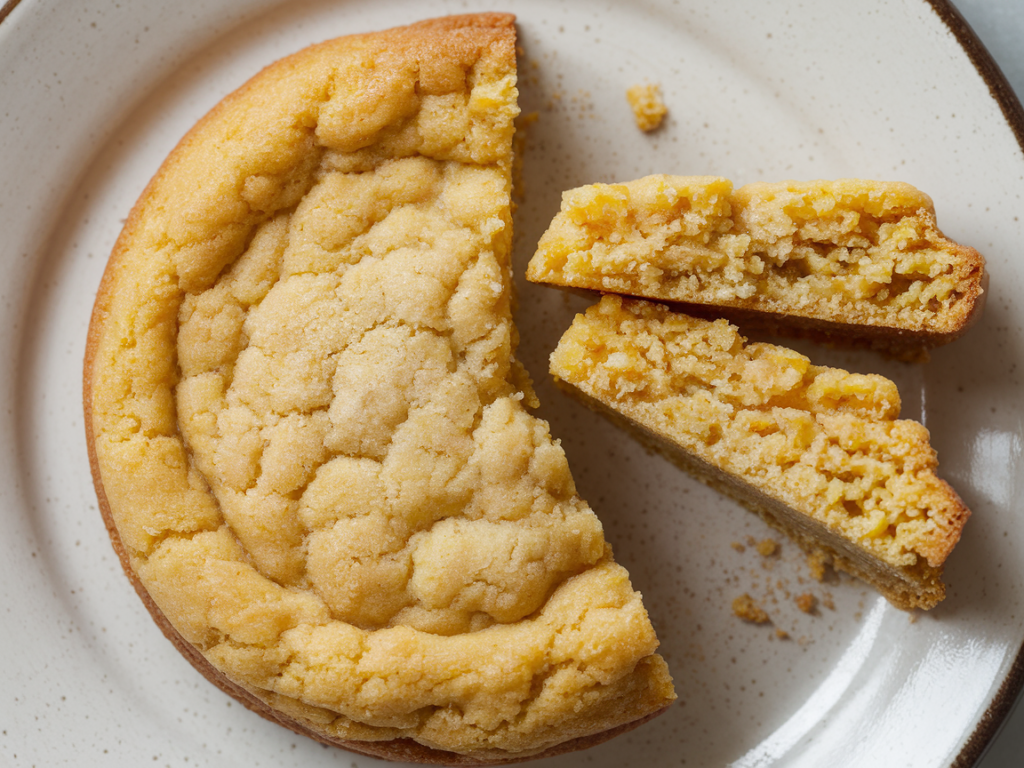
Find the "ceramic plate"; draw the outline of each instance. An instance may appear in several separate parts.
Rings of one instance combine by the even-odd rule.
[[[951,32],[948,7],[921,1],[722,3],[711,0],[642,0],[626,3],[508,0],[520,20],[522,106],[538,114],[525,148],[524,197],[516,215],[515,269],[519,275],[566,188],[658,172],[723,175],[737,182],[854,176],[909,181],[933,196],[943,230],[987,255],[992,278],[986,313],[968,335],[917,367],[804,345],[814,361],[888,375],[901,386],[905,416],[925,421],[940,456],[941,470],[975,512],[947,567],[948,599],[928,614],[900,613],[860,583],[842,577],[818,583],[793,545],[766,559],[751,544],[773,535],[755,517],[698,483],[551,387],[545,359],[583,300],[519,281],[522,356],[537,382],[544,415],[563,442],[582,494],[590,501],[649,608],[682,697],[665,716],[600,748],[550,761],[563,766],[941,766],[973,762],[1022,684],[1018,657],[1024,638],[1024,522],[1014,512],[1020,489],[1024,408],[1016,395],[1024,372],[1024,273],[1016,252],[1023,239],[1024,158],[1014,130],[1017,102],[993,92],[975,64],[986,60],[960,29]],[[175,3],[21,1],[0,16],[0,265],[0,361],[7,374],[0,379],[0,592],[3,596],[0,762],[16,765],[369,766],[375,761],[317,745],[254,716],[210,686],[164,639],[122,575],[96,507],[83,437],[79,376],[89,312],[104,263],[128,210],[163,158],[195,120],[262,66],[314,40],[486,7],[476,0],[292,0],[181,0]],[[660,84],[671,113],[661,131],[645,136],[634,127],[624,91],[642,81]],[[750,626],[731,615],[731,600],[747,592],[771,613],[772,625]],[[795,602],[804,593],[819,599],[816,613],[802,613]]]

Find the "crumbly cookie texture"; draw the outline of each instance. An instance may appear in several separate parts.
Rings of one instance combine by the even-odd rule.
[[[732,601],[732,611],[735,616],[745,621],[756,624],[763,624],[770,623],[771,619],[768,613],[748,594],[744,593]]]
[[[977,251],[950,241],[937,228],[931,199],[908,184],[854,180],[749,184],[736,190],[725,178],[656,175],[623,184],[596,184],[565,192],[560,211],[542,238],[526,273],[529,280],[716,308],[740,317],[754,313],[774,325],[875,340],[877,346],[935,346],[957,337],[980,312],[985,263]]]
[[[824,552],[835,564],[872,582],[897,606],[930,608],[944,597],[941,570],[970,514],[955,492],[936,475],[937,460],[926,429],[917,422],[899,419],[900,399],[895,384],[876,374],[863,375],[815,365],[796,351],[765,343],[749,343],[725,320],[707,321],[672,312],[662,305],[610,295],[576,318],[551,355],[551,373],[584,395],[591,404],[617,414],[677,455],[708,481],[739,497],[810,550]]]
[[[662,99],[660,86],[656,84],[637,84],[627,89],[626,96],[632,110],[638,128],[645,132],[653,131],[660,126],[668,110]]]
[[[86,363],[86,405],[91,454],[101,504],[127,571],[165,630],[201,670],[260,712],[318,738],[382,757],[452,764],[496,763],[586,746],[660,711],[675,698],[642,601],[610,554],[598,519],[577,495],[564,453],[543,423],[523,407],[536,399],[514,355],[516,336],[510,313],[510,168],[516,85],[513,17],[500,13],[440,19],[382,33],[347,37],[312,47],[273,65],[224,101],[182,141],[139,200],[115,248],[93,311]]]

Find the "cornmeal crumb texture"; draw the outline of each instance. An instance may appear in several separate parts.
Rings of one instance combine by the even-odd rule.
[[[863,375],[814,365],[795,351],[765,343],[748,343],[726,320],[706,321],[671,312],[661,305],[609,295],[576,319],[551,356],[552,374],[655,434],[662,435],[701,460],[819,523],[892,568],[914,572],[940,568],[957,541],[969,513],[949,486],[936,475],[937,460],[926,429],[917,422],[898,419],[900,399],[894,383],[876,374]]]
[[[622,184],[596,184],[564,192],[561,211],[541,239],[526,276],[531,280],[663,300],[720,306],[834,323],[868,326],[948,339],[962,331],[980,305],[984,259],[975,251],[946,239],[937,228],[931,199],[908,184],[852,180],[750,184],[735,190],[726,178],[657,175]]]
[[[645,609],[604,541],[601,525],[576,491],[561,447],[523,405],[536,399],[515,359],[509,276],[511,143],[517,96],[512,16],[485,13],[326,42],[277,63],[223,102],[191,132],[165,164],[131,215],[101,287],[91,333],[87,374],[96,460],[109,509],[132,568],[162,613],[219,671],[278,710],[330,739],[373,741],[411,738],[429,747],[494,760],[531,754],[638,719],[665,707],[675,696]]]
[[[660,86],[656,84],[638,84],[627,89],[626,96],[634,115],[638,128],[646,132],[653,131],[660,126],[668,110],[662,99]]]
[[[759,624],[771,623],[771,620],[769,615],[749,594],[745,593],[731,601],[733,614],[739,618],[752,623]]]

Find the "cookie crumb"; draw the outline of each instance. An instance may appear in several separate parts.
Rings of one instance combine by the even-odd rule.
[[[745,593],[732,601],[732,608],[734,615],[743,620],[757,624],[762,624],[770,622],[770,617],[753,599],[749,594]]]
[[[769,538],[761,541],[757,544],[757,550],[760,555],[764,557],[769,557],[777,553],[779,549],[779,544],[774,540]]]
[[[818,600],[812,593],[803,593],[795,598],[798,609],[805,613],[810,614],[814,612],[817,606]]]
[[[790,638],[789,633],[781,629],[777,628],[775,632],[776,638],[782,640],[786,640]]]
[[[745,545],[737,541],[730,544],[731,548],[737,552],[741,553],[745,552],[746,548]]]
[[[637,125],[643,132],[649,132],[658,128],[668,111],[666,106],[662,100],[660,86],[656,84],[638,84],[629,88],[626,93],[627,99],[633,111]]]
[[[826,573],[826,566],[828,565],[830,558],[825,552],[819,550],[808,556],[807,563],[812,576],[816,581],[820,582],[824,581]]]

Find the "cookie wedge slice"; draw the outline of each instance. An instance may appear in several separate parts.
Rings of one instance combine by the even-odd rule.
[[[562,449],[528,407],[537,400],[515,356],[516,334],[510,316],[510,168],[517,91],[513,16],[484,14],[445,18],[319,44],[268,67],[203,118],[167,159],[132,211],[108,263],[92,317],[85,364],[86,426],[96,489],[115,549],[141,597],[166,634],[203,674],[258,713],[327,743],[383,758],[450,765],[497,764],[568,751],[600,742],[659,713],[675,698],[642,600],[612,556],[597,518],[577,494]]]
[[[941,571],[970,513],[953,489],[936,475],[937,460],[926,429],[917,422],[899,419],[900,399],[895,385],[887,378],[812,365],[805,355],[768,343],[748,343],[727,320],[706,321],[671,311],[663,305],[609,295],[575,319],[550,357],[550,373],[591,406],[626,425],[708,483],[738,499],[808,550],[870,583],[898,608],[932,608],[945,597]]]
[[[564,192],[561,209],[540,241],[526,274],[530,281],[608,292],[688,305],[684,310],[711,314],[775,330],[865,344],[907,357],[960,336],[981,311],[985,279],[984,260],[977,251],[949,240],[938,230],[931,198],[908,184],[850,179],[831,181],[756,183],[736,188],[725,178],[656,175],[621,184],[595,184]]]

